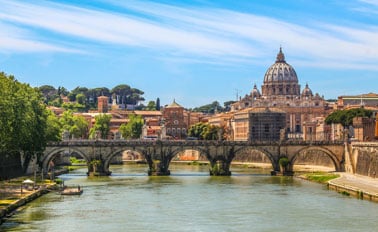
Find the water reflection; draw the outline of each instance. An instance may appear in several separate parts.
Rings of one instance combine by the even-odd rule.
[[[290,177],[273,177],[261,170],[234,168],[232,176],[226,177],[208,176],[208,166],[176,165],[171,166],[172,175],[167,177],[147,176],[145,166],[139,165],[112,166],[113,175],[109,177],[89,178],[85,175],[86,170],[77,170],[75,173],[61,176],[68,185],[79,185],[84,187],[84,194],[80,196],[61,196],[55,193],[48,194],[31,203],[0,227],[0,231],[158,231],[295,231],[370,231],[377,226],[375,218],[378,213],[378,207],[373,203],[349,198],[325,189],[320,185]]]

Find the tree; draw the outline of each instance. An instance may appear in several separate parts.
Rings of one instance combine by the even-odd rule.
[[[86,98],[84,94],[82,93],[80,93],[76,95],[76,99],[77,103],[82,104],[80,105],[84,105],[86,101]]]
[[[30,159],[37,158],[42,154],[47,142],[46,134],[47,128],[47,121],[48,113],[44,104],[42,96],[39,90],[31,87],[29,85],[18,82],[13,76],[8,76],[4,73],[0,73],[0,129],[0,154],[2,159],[4,156],[13,155],[18,156],[23,155],[23,171],[27,169]]]
[[[125,104],[137,105],[138,102],[146,100],[141,96],[142,94],[143,96],[144,92],[140,90],[135,88],[131,88],[130,86],[125,84],[120,84],[122,85],[118,85],[111,90],[111,94],[116,94],[114,95],[118,96],[119,101],[118,104]]]
[[[71,102],[67,102],[62,104],[62,108],[65,108],[63,109],[68,110],[76,112],[84,112],[86,109],[85,105],[79,104],[80,103]]]
[[[353,118],[356,117],[370,117],[372,116],[372,112],[371,110],[367,110],[363,108],[355,108],[357,109],[342,110],[338,110],[328,115],[325,121],[327,124],[338,123],[342,124],[345,127],[349,126],[353,124]]]
[[[138,115],[132,114],[130,115],[129,116],[129,122],[126,124],[122,124],[119,129],[119,130],[121,133],[123,138],[128,139],[135,139],[140,138],[141,134],[142,134],[142,130],[144,123],[144,121],[141,115]]]
[[[211,125],[207,125],[201,135],[202,136],[204,140],[216,140],[220,139],[220,133],[219,135],[220,129],[218,126]]]
[[[145,106],[145,110],[154,111],[156,110],[156,105],[154,101],[149,101],[146,107]]]
[[[195,137],[199,139],[203,139],[202,134],[205,129],[207,126],[207,124],[200,122],[201,123],[197,123],[191,126],[188,131],[188,136],[191,137]]]
[[[213,103],[198,107],[194,108],[193,111],[196,112],[208,113],[212,114],[216,112],[223,112],[224,110],[224,108],[220,105],[218,101],[214,101]]]
[[[199,122],[201,123],[197,123],[191,126],[188,131],[188,136],[191,137],[195,137],[202,140],[215,140],[222,139],[223,137],[222,130],[220,127],[212,125],[205,123]]]
[[[96,138],[96,133],[98,132],[100,136],[101,139],[105,139],[107,138],[110,131],[110,121],[112,117],[111,115],[105,114],[101,114],[96,116],[95,117],[95,123],[93,127],[91,128],[90,133],[90,138]]]
[[[49,104],[51,101],[57,99],[55,98],[59,98],[58,90],[56,90],[53,86],[47,85],[42,85],[44,86],[40,86],[38,89],[42,94],[44,98],[44,102],[47,104]]]
[[[66,110],[62,115],[59,121],[62,127],[62,131],[60,132],[68,131],[73,138],[86,138],[87,136],[89,123],[88,122],[84,117],[72,114],[74,112],[70,110]]]
[[[47,123],[46,136],[47,141],[60,141],[61,139],[61,124],[58,118],[52,111],[48,111]]]
[[[237,101],[228,101],[224,102],[224,111],[230,111],[231,109],[231,104],[235,103]]]
[[[159,111],[160,111],[161,106],[160,105],[160,100],[161,99],[157,98],[156,103],[156,110]]]

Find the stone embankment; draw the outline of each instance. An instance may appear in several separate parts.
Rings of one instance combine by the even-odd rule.
[[[360,199],[370,200],[378,203],[378,179],[370,177],[345,173],[338,173],[341,177],[328,181],[328,185],[329,189],[331,189],[343,194],[347,195],[354,196]]]
[[[20,199],[16,200],[4,208],[2,209],[0,209],[0,224],[2,224],[2,223],[6,217],[10,216],[15,210],[29,202],[30,202],[44,194],[48,192],[49,192],[49,190],[45,188],[30,192],[32,193],[25,193]]]

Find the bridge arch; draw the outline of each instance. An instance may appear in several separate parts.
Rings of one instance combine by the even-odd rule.
[[[106,158],[104,162],[104,167],[106,171],[110,171],[109,170],[110,163],[113,158],[114,157],[118,154],[119,154],[125,151],[135,151],[139,153],[143,158],[144,159],[145,159],[144,154],[142,149],[133,147],[120,147],[111,152]]]
[[[279,162],[274,158],[276,157],[267,150],[262,147],[249,146],[247,147],[242,147],[238,149],[235,150],[235,157],[239,154],[246,151],[257,151],[265,155],[270,161],[274,170],[279,170],[279,168],[277,164]]]
[[[319,146],[308,146],[310,147],[305,147],[299,150],[291,157],[290,162],[293,167],[295,163],[300,155],[307,152],[312,151],[322,152],[324,154],[330,158],[335,168],[335,171],[341,171],[341,160],[338,159],[338,158],[333,152],[326,148]]]
[[[88,163],[90,159],[89,158],[86,154],[79,149],[78,149],[71,147],[70,148],[64,147],[59,147],[54,149],[44,154],[44,156],[41,162],[42,166],[42,169],[46,171],[48,170],[49,163],[58,155],[62,152],[67,152],[67,150],[69,155],[75,153],[84,158],[87,163]]]
[[[209,161],[208,157],[206,155],[205,151],[202,149],[198,147],[180,147],[178,148],[177,148],[172,151],[172,155],[171,159],[176,158],[174,157],[178,157],[179,154],[190,150],[198,152],[199,154],[198,158],[200,159],[202,157],[206,159],[208,161]]]

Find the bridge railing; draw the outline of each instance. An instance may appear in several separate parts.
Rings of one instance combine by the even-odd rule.
[[[49,142],[46,146],[134,146],[149,145],[147,146],[155,145],[178,146],[243,146],[267,146],[272,145],[276,146],[295,145],[312,145],[316,146],[327,145],[340,145],[344,143],[343,141],[303,141],[298,140],[276,141],[232,141],[226,140],[222,141],[214,140],[145,140],[141,139],[127,140],[122,139],[116,140],[105,140],[99,139],[95,140],[79,139],[73,140],[65,140],[58,142]]]

